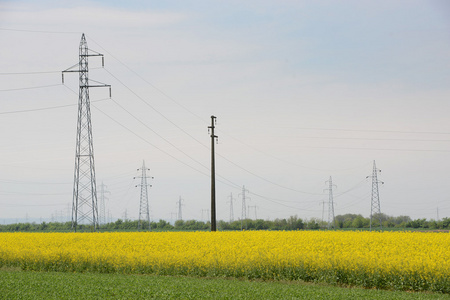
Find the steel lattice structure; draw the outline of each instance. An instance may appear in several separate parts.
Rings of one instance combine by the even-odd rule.
[[[377,170],[375,161],[374,159],[373,165],[373,169],[372,176],[366,176],[368,177],[372,177],[372,187],[371,204],[370,225],[370,230],[372,230],[373,217],[375,213],[378,217],[379,221],[380,229],[382,229],[381,211],[379,193],[378,184],[379,182],[383,184],[384,182],[378,180],[377,175],[378,172],[382,172],[378,168]]]
[[[245,186],[243,186],[242,191],[242,200],[241,217],[241,230],[243,230],[244,229],[243,222],[245,222],[245,229],[247,229],[247,219],[246,202],[246,193],[249,190],[245,189]]]
[[[329,181],[327,181],[329,184],[328,192],[329,192],[328,212],[328,229],[332,228],[330,227],[336,228],[335,223],[334,205],[333,196],[333,189],[332,178],[331,175]]]
[[[138,230],[144,230],[146,229],[151,230],[151,223],[149,210],[148,191],[148,187],[151,186],[147,182],[147,178],[153,178],[146,175],[146,171],[151,170],[145,167],[145,162],[144,159],[142,165],[141,169],[141,176],[136,178],[141,178],[141,184],[136,186],[141,186],[140,200],[139,211]]]
[[[84,33],[82,35],[79,47],[79,59],[78,70],[71,70],[73,67],[63,71],[63,75],[67,72],[75,72],[79,73],[79,91],[76,146],[74,179],[72,209],[72,228],[75,232],[78,224],[91,224],[94,230],[98,229],[99,225],[96,182],[95,172],[93,140],[89,94],[89,87],[110,87],[110,85],[103,84],[99,85],[89,85],[89,79],[88,56],[101,56],[103,60],[103,55],[99,53],[90,54]]]
[[[103,184],[103,181],[100,186],[100,199],[99,218],[99,223],[100,225],[104,225],[107,224],[105,199],[106,200],[108,200],[108,198],[104,195],[107,193],[111,193],[105,189],[107,186]]]

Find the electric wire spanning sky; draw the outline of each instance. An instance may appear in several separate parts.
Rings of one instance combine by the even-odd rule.
[[[78,50],[81,34],[85,33],[89,49],[105,55],[105,67],[99,59],[89,59],[89,79],[112,85],[112,95],[105,89],[90,89],[97,185],[104,183],[109,191],[106,209],[111,219],[124,218],[138,219],[139,209],[138,169],[144,159],[153,179],[148,194],[151,218],[173,220],[179,197],[183,199],[183,219],[206,219],[210,203],[210,140],[208,129],[211,114],[217,116],[216,177],[217,218],[228,221],[230,214],[230,193],[234,196],[234,218],[241,218],[241,192],[244,185],[249,192],[246,196],[248,218],[281,219],[294,215],[307,219],[323,217],[323,199],[327,216],[327,180],[332,176],[335,214],[355,213],[370,216],[370,205],[372,164],[374,159],[379,169],[381,211],[389,215],[432,219],[450,217],[450,122],[448,117],[450,88],[450,5],[445,1],[239,1],[131,1],[3,1],[0,5],[0,69],[0,221],[69,220],[72,200],[78,91],[78,74],[65,74],[63,85],[60,72],[78,63]]]

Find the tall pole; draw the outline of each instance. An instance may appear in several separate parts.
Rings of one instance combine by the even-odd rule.
[[[215,184],[215,152],[214,148],[215,144],[215,140],[219,137],[214,134],[216,120],[216,116],[211,116],[211,126],[207,127],[212,130],[211,131],[211,231],[216,231],[216,205]]]
[[[331,175],[328,181],[327,181],[329,185],[328,191],[329,195],[328,212],[328,229],[332,228],[330,227],[336,228],[335,219],[334,209],[333,194],[333,188],[332,179]]]
[[[64,84],[64,73],[71,72],[75,72],[79,73],[79,89],[78,112],[76,142],[75,164],[73,194],[72,207],[72,228],[75,232],[78,224],[87,223],[91,225],[93,230],[97,230],[99,226],[96,180],[95,175],[94,152],[89,94],[89,87],[110,87],[110,85],[102,84],[90,85],[89,79],[88,56],[101,56],[103,62],[103,54],[97,53],[90,54],[84,34],[82,34],[79,49],[79,63],[71,68],[67,69],[62,72],[62,81]],[[71,69],[78,66],[78,70]]]
[[[234,201],[233,197],[232,192],[229,197],[230,199],[230,223],[234,221],[234,216],[233,203],[233,199]]]
[[[249,190],[245,189],[245,186],[243,186],[241,196],[242,194],[242,198],[241,215],[241,230],[243,230],[244,226],[243,222],[245,222],[245,229],[247,229],[247,217],[246,198],[246,194],[248,191]]]
[[[99,219],[99,223],[100,225],[104,225],[107,223],[106,216],[106,209],[105,200],[109,200],[108,199],[105,195],[107,193],[111,193],[104,188],[108,187],[102,182],[100,186],[100,200]]]
[[[177,220],[182,220],[182,202],[183,200],[180,195],[179,200],[177,203],[178,205],[178,209]]]
[[[382,229],[381,211],[380,204],[379,194],[378,183],[384,184],[384,182],[378,180],[377,175],[378,172],[381,172],[381,170],[376,168],[376,164],[374,159],[373,164],[373,171],[371,176],[367,176],[366,178],[372,177],[372,187],[371,204],[370,225],[370,230],[372,230],[373,217],[376,213],[377,214],[379,219],[380,229]]]
[[[148,187],[151,187],[151,185],[147,184],[147,178],[154,178],[146,175],[146,171],[148,171],[151,169],[146,168],[144,159],[143,161],[141,169],[137,169],[138,171],[141,170],[142,173],[141,176],[134,178],[141,178],[141,184],[136,186],[136,187],[140,186],[141,187],[139,211],[138,230],[145,229],[147,228],[151,232],[151,223],[149,210],[148,191]]]

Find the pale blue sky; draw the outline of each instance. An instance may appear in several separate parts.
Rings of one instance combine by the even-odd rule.
[[[450,75],[450,6],[444,1],[96,1],[3,1],[0,5],[1,70],[0,95],[0,127],[7,129],[0,132],[0,218],[49,217],[57,211],[66,211],[71,200],[76,122],[76,106],[53,107],[76,104],[77,77],[67,75],[66,86],[10,91],[4,90],[60,84],[60,73],[30,74],[9,74],[24,72],[60,71],[76,63],[81,32],[86,34],[89,48],[105,54],[105,70],[99,69],[99,62],[92,58],[90,78],[112,84],[113,99],[93,103],[94,143],[98,184],[103,181],[111,191],[109,208],[114,217],[121,217],[126,209],[132,219],[138,216],[139,193],[132,179],[143,158],[155,177],[150,195],[152,218],[169,218],[179,196],[185,198],[184,219],[201,218],[201,210],[209,207],[209,138],[207,132],[211,113],[218,117],[217,173],[222,177],[217,189],[219,219],[227,219],[229,215],[228,196],[232,193],[237,197],[243,184],[252,192],[250,205],[258,206],[258,217],[274,219],[295,214],[303,218],[321,218],[324,183],[331,175],[336,185],[336,214],[359,213],[369,216],[371,183],[364,180],[371,172],[373,159],[383,171],[380,179],[387,183],[380,190],[382,211],[390,215],[408,214],[412,217],[435,218],[439,206],[441,218],[450,216],[449,175],[450,159],[449,83]],[[91,101],[107,98],[107,91],[91,90]],[[241,216],[239,199],[234,204],[235,219]]]

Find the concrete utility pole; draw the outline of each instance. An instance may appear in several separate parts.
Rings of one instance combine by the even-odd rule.
[[[378,214],[379,222],[381,231],[382,227],[381,212],[379,194],[378,183],[384,184],[384,182],[378,180],[377,177],[377,173],[382,171],[381,170],[376,168],[376,164],[374,159],[373,164],[373,171],[371,176],[367,176],[366,178],[372,177],[372,189],[371,204],[370,225],[370,230],[372,230],[373,216],[374,214]]]
[[[83,32],[79,47],[79,63],[74,66],[62,71],[62,82],[64,85],[64,73],[73,72],[79,73],[79,89],[78,112],[75,163],[72,214],[72,229],[76,232],[77,225],[84,222],[90,223],[94,231],[98,230],[99,224],[98,216],[97,197],[94,158],[93,140],[89,94],[89,87],[109,87],[111,97],[111,85],[99,84],[91,85],[89,79],[88,57],[93,56],[101,56],[103,66],[103,54],[98,53],[88,49],[84,33]],[[71,69],[78,66],[78,70]]]
[[[211,231],[216,231],[216,202],[215,181],[215,152],[214,148],[215,144],[215,140],[217,141],[218,137],[214,133],[215,126],[216,122],[216,118],[215,116],[211,116],[211,126],[207,127],[211,130]]]

